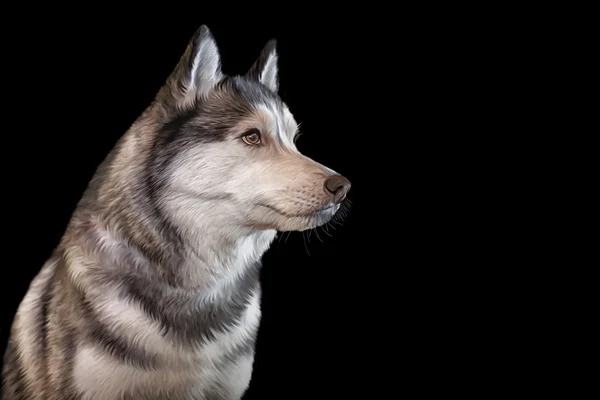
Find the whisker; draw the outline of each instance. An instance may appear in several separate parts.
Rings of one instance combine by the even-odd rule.
[[[305,248],[309,257],[310,257],[310,255],[307,244],[305,238],[304,231],[302,231],[302,235]]]
[[[320,242],[323,243],[324,243],[322,239],[319,237],[318,232],[318,228],[320,227],[318,227],[314,229],[315,233],[315,234]]]

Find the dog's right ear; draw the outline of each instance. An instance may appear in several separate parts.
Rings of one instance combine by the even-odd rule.
[[[186,109],[194,105],[197,100],[207,95],[222,78],[220,55],[216,42],[207,26],[202,25],[194,34],[178,64],[158,96],[158,101],[164,106],[170,107],[174,106],[179,109]]]
[[[246,74],[248,78],[256,80],[264,85],[272,91],[277,93],[279,87],[278,80],[278,62],[277,43],[275,39],[270,39],[262,50],[258,58]]]

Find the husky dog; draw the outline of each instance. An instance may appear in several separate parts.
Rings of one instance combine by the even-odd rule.
[[[199,27],[174,71],[151,104],[124,135],[98,169],[78,205],[58,246],[31,284],[16,313],[6,353],[3,374],[4,400],[136,399],[240,399],[250,383],[254,358],[254,346],[261,313],[259,276],[260,260],[278,231],[299,231],[321,226],[335,216],[350,187],[349,180],[301,154],[293,143],[299,129],[289,109],[278,97],[278,57],[274,39],[267,43],[256,62],[244,76],[226,76],[221,72],[218,48],[207,26]]]

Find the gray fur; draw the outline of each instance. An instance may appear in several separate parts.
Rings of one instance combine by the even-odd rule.
[[[249,384],[260,311],[260,260],[278,231],[309,229],[329,221],[339,208],[323,188],[323,181],[335,172],[300,154],[292,143],[298,126],[277,95],[277,60],[274,42],[270,42],[246,76],[229,77],[222,75],[216,43],[209,30],[203,26],[196,32],[182,58],[155,100],[130,128],[95,173],[55,251],[32,282],[16,314],[6,352],[3,373],[3,398],[7,400],[32,399],[172,399],[239,400]],[[239,138],[249,131],[262,133],[260,146],[248,146]]]

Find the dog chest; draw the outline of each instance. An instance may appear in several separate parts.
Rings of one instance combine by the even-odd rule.
[[[245,390],[251,378],[254,355],[254,343],[260,320],[260,295],[258,289],[250,295],[240,318],[234,321],[193,347],[179,346],[165,339],[160,347],[156,341],[145,341],[144,348],[157,356],[158,363],[155,368],[145,368],[120,361],[96,346],[88,345],[79,348],[76,355],[74,369],[74,383],[81,392],[90,394],[90,398],[98,398],[93,395],[103,393],[116,396],[120,393],[142,391],[146,393],[160,393],[165,391],[187,393],[205,393],[215,389],[226,390],[235,398]],[[138,338],[156,336],[147,334]],[[127,316],[131,318],[131,312]]]

